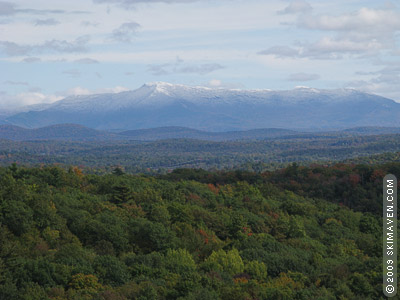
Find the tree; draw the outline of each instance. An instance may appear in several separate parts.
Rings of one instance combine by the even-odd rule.
[[[133,196],[131,191],[129,187],[121,184],[122,185],[117,185],[113,186],[112,191],[111,201],[116,204],[119,204],[128,202],[128,201],[133,199]]]
[[[213,270],[217,270],[221,272],[226,272],[232,276],[236,274],[244,272],[244,264],[240,255],[237,249],[233,249],[227,252],[222,249],[218,250],[219,251],[215,251],[206,259],[205,263],[208,269]]]

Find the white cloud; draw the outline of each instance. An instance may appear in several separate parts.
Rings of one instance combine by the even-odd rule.
[[[60,96],[67,97],[67,96],[88,95],[96,94],[109,93],[118,93],[126,91],[129,91],[129,89],[125,87],[121,86],[118,86],[110,88],[103,88],[91,90],[86,88],[80,87],[78,86],[59,93],[57,94]]]
[[[116,29],[114,29],[111,35],[111,39],[120,42],[128,43],[132,42],[132,41],[135,36],[137,31],[140,27],[140,24],[139,24],[135,22],[126,22],[128,23],[124,23],[121,25]]]
[[[220,87],[222,85],[222,81],[221,80],[213,79],[209,81],[208,85],[212,87]]]
[[[361,31],[370,34],[371,32],[384,32],[388,31],[392,32],[400,29],[400,14],[396,11],[385,9],[381,9],[361,8],[361,9],[353,13],[344,14],[335,16],[323,14],[310,17],[311,16],[304,16],[299,18],[299,26],[311,29],[334,31]]]
[[[300,50],[292,47],[283,45],[278,45],[280,46],[273,46],[265,50],[258,52],[259,55],[272,55],[274,56],[283,58],[284,57],[296,57],[300,56]]]
[[[328,15],[318,15],[314,16],[300,17],[298,22],[298,26],[306,29],[326,31],[334,33],[335,37],[326,37],[322,39],[320,43],[330,43],[329,47],[339,48],[343,46],[343,52],[351,51],[355,50],[361,53],[379,49],[392,49],[395,44],[396,34],[400,33],[400,12],[395,10],[385,9],[378,9],[362,8],[355,12],[336,16]],[[332,44],[345,44],[338,47]]]
[[[87,45],[90,39],[88,36],[81,36],[72,41],[60,40],[54,39],[46,41],[42,44],[26,45],[21,45],[13,42],[5,41],[0,41],[0,49],[6,54],[10,56],[15,56],[26,55],[32,53],[44,53],[49,52],[66,53],[83,52],[87,51]]]
[[[298,16],[297,26],[302,29],[313,31],[317,30],[328,34],[312,42],[305,40],[298,42],[293,46],[282,45],[270,47],[257,53],[263,55],[272,55],[276,57],[289,57],[298,58],[305,57],[315,59],[336,59],[345,58],[351,56],[357,58],[367,56],[377,56],[387,49],[395,53],[397,36],[400,32],[400,11],[391,9],[383,9],[361,8],[355,12],[336,15],[323,14],[313,15],[312,14],[302,15]],[[298,3],[293,1],[291,4]]]
[[[122,86],[118,86],[110,88],[103,88],[91,90],[84,88],[78,86],[64,91],[58,92],[51,94],[47,94],[35,91],[25,92],[14,95],[9,95],[5,92],[1,93],[0,109],[3,111],[11,111],[28,105],[45,104],[53,103],[62,99],[68,96],[86,95],[106,93],[117,93],[126,91],[130,90],[127,88]],[[35,90],[39,90],[37,87]]]
[[[356,40],[345,37],[333,37],[325,36],[312,43],[306,42],[299,43],[295,46],[287,46],[285,45],[273,46],[257,53],[261,55],[271,55],[280,58],[300,58],[323,59],[339,59],[351,56],[358,58],[366,56],[377,55],[382,51],[389,49],[383,43],[375,39]]]
[[[93,93],[88,89],[84,88],[77,86],[79,87],[76,87],[69,89],[61,94],[65,95],[63,96],[70,96],[85,95],[89,95]]]
[[[242,31],[248,29],[266,29],[274,26],[278,26],[282,19],[290,19],[290,16],[285,16],[277,15],[276,11],[282,7],[279,1],[199,1],[190,5],[169,5],[161,4],[141,7],[139,15],[135,16],[135,21],[139,23],[143,28],[143,32],[148,31],[156,31],[165,32],[171,30],[179,30],[183,31],[196,30],[190,32],[192,36],[208,30],[209,32],[231,30],[237,30]]]
[[[171,63],[157,64],[149,65],[147,69],[151,74],[156,75],[163,75],[183,73],[183,74],[188,73],[203,75],[210,73],[214,71],[219,70],[225,68],[222,65],[214,63],[192,64],[188,64],[184,62],[181,58],[177,57],[175,62]]]
[[[183,59],[181,60],[197,62],[195,65],[202,64],[198,62],[213,61],[218,61],[222,62],[229,61],[248,61],[252,54],[247,51],[232,49],[195,49],[182,50],[178,49],[151,49],[147,51],[136,50],[134,49],[129,52],[121,52],[116,49],[112,49],[112,51],[102,51],[102,49],[96,52],[94,51],[90,53],[90,58],[103,63],[144,64],[162,65],[166,61],[171,62],[167,64],[173,64],[173,60],[178,56]],[[49,54],[41,54],[40,57],[42,61],[55,62],[69,62],[81,59],[82,58],[81,54],[75,53]],[[22,58],[17,56],[4,58],[3,61],[16,62],[20,62]]]
[[[305,45],[300,53],[301,56],[307,57],[327,59],[334,58],[332,59],[339,58],[346,54],[359,56],[364,55],[378,54],[379,51],[384,48],[377,40],[356,41],[344,38],[337,38],[325,37],[312,44]]]
[[[36,92],[24,92],[16,95],[10,95],[6,94],[2,96],[2,100],[0,103],[0,109],[5,110],[12,110],[21,107],[29,105],[39,104],[46,103],[52,103],[58,100],[62,99],[62,97],[54,95],[46,95],[42,93]]]
[[[82,59],[78,59],[74,61],[75,63],[86,64],[95,64],[99,63],[99,61],[91,58],[80,58]]]
[[[78,14],[89,13],[86,11],[77,10],[73,11],[69,11],[60,9],[44,9],[20,8],[14,3],[6,1],[0,1],[0,16],[10,16],[18,14],[32,14],[36,15],[51,14],[65,14],[67,13]]]
[[[203,86],[204,86],[212,88],[233,89],[243,89],[244,87],[244,85],[240,83],[228,82],[223,81],[219,79],[213,79],[202,85]]]
[[[103,3],[108,4],[118,4],[126,7],[130,7],[134,5],[142,3],[146,4],[151,3],[166,3],[170,4],[175,3],[188,3],[197,2],[201,0],[93,0],[94,3],[103,4]]]
[[[285,9],[281,10],[278,11],[278,14],[289,14],[304,13],[311,12],[313,8],[312,7],[309,3],[303,0],[294,0],[296,1],[292,1]]]
[[[400,91],[398,88],[400,85],[400,62],[381,62],[386,66],[381,69],[376,71],[367,72],[361,71],[356,72],[359,76],[370,77],[365,79],[357,79],[346,83],[346,87],[349,87],[359,89],[371,93],[379,94],[397,101],[400,102]]]

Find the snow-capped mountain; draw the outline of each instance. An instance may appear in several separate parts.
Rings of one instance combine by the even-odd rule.
[[[350,89],[330,90],[320,90],[308,88],[298,88],[287,91],[253,90],[215,89],[204,87],[194,87],[165,83],[153,83],[144,85],[136,90],[118,93],[68,97],[55,103],[13,115],[5,120],[11,124],[32,128],[64,123],[74,123],[98,129],[118,129],[122,130],[148,128],[167,126],[182,126],[197,129],[216,131],[239,130],[259,128],[320,129],[346,128],[360,126],[400,126],[400,104],[392,100]]]

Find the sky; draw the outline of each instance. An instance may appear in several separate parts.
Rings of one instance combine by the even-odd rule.
[[[161,81],[196,86],[206,86],[215,88],[262,89],[285,90],[301,86],[325,89],[352,88],[380,95],[400,102],[400,6],[398,2],[367,0],[321,0],[317,1],[293,0],[213,0],[15,0],[0,2],[0,109],[6,110],[25,105],[54,102],[67,96],[98,93],[127,91],[138,88],[145,83]]]

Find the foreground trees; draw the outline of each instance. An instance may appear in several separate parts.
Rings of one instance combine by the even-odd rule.
[[[325,168],[318,166],[307,168],[294,165],[284,170],[261,174],[242,172],[213,173],[193,170],[178,170],[161,178],[128,175],[121,172],[101,176],[84,174],[77,168],[71,168],[67,171],[56,167],[34,168],[11,167],[0,169],[0,299],[261,299],[379,299],[381,295],[381,275],[380,258],[381,248],[379,212],[381,179],[388,170],[400,170],[395,163],[384,166],[363,166],[341,165]]]

